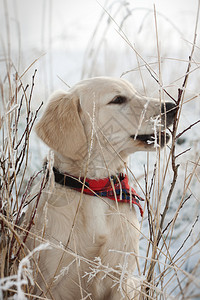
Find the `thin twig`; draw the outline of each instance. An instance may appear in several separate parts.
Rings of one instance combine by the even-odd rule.
[[[200,122],[200,120],[199,120],[195,122],[189,126],[176,136],[176,140],[177,139],[183,135],[183,134],[189,130],[194,126]]]

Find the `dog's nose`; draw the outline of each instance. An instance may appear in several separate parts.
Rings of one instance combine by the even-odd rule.
[[[167,127],[171,125],[172,124],[176,113],[177,107],[173,102],[164,102],[166,103],[162,103],[161,111],[162,117],[162,121]]]

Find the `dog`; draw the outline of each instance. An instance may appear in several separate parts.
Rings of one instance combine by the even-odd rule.
[[[87,299],[138,299],[140,282],[132,276],[138,262],[139,237],[140,233],[137,208],[142,215],[142,210],[144,194],[140,197],[129,185],[127,180],[127,160],[129,155],[137,151],[152,151],[167,144],[170,138],[165,129],[172,124],[175,114],[175,104],[168,102],[163,103],[156,99],[145,97],[139,94],[128,81],[107,77],[96,77],[79,82],[67,91],[57,91],[51,96],[43,115],[36,125],[36,132],[40,139],[52,149],[53,157],[46,168],[47,178],[46,186],[41,189],[40,183],[35,186],[30,196],[32,200],[26,214],[27,225],[33,217],[31,209],[36,209],[36,215],[26,244],[31,251],[37,246],[45,241],[49,241],[51,248],[40,252],[39,257],[34,256],[35,266],[35,283],[34,293],[39,296],[57,300],[62,299],[68,300]]]

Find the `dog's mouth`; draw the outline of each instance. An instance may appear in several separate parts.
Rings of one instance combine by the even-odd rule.
[[[170,139],[170,135],[164,131],[160,131],[162,132],[159,132],[155,135],[154,133],[150,134],[142,134],[135,136],[136,135],[131,135],[131,139],[132,137],[134,140],[142,142],[145,146],[152,147],[158,146],[163,147],[168,143]]]

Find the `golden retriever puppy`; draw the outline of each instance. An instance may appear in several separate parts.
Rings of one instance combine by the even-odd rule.
[[[99,77],[81,81],[67,92],[61,91],[56,92],[51,96],[43,115],[36,126],[37,135],[53,150],[53,164],[48,163],[48,173],[46,185],[41,190],[41,183],[35,186],[30,196],[33,211],[37,205],[36,213],[27,244],[31,250],[44,241],[49,241],[51,249],[41,251],[39,257],[35,257],[35,288],[34,293],[39,296],[57,300],[61,299],[65,300],[92,299],[98,300],[109,299],[136,299],[139,293],[140,282],[134,278],[133,273],[137,265],[139,236],[140,232],[137,214],[141,219],[144,194],[141,190],[137,191],[140,196],[131,188],[128,182],[126,162],[129,155],[137,151],[145,151],[154,150],[157,145],[163,147],[170,137],[165,133],[165,129],[173,122],[175,111],[175,105],[170,102],[161,104],[158,100],[145,97],[136,92],[130,83],[124,80],[105,77]],[[28,224],[33,216],[30,206],[25,216]]]

